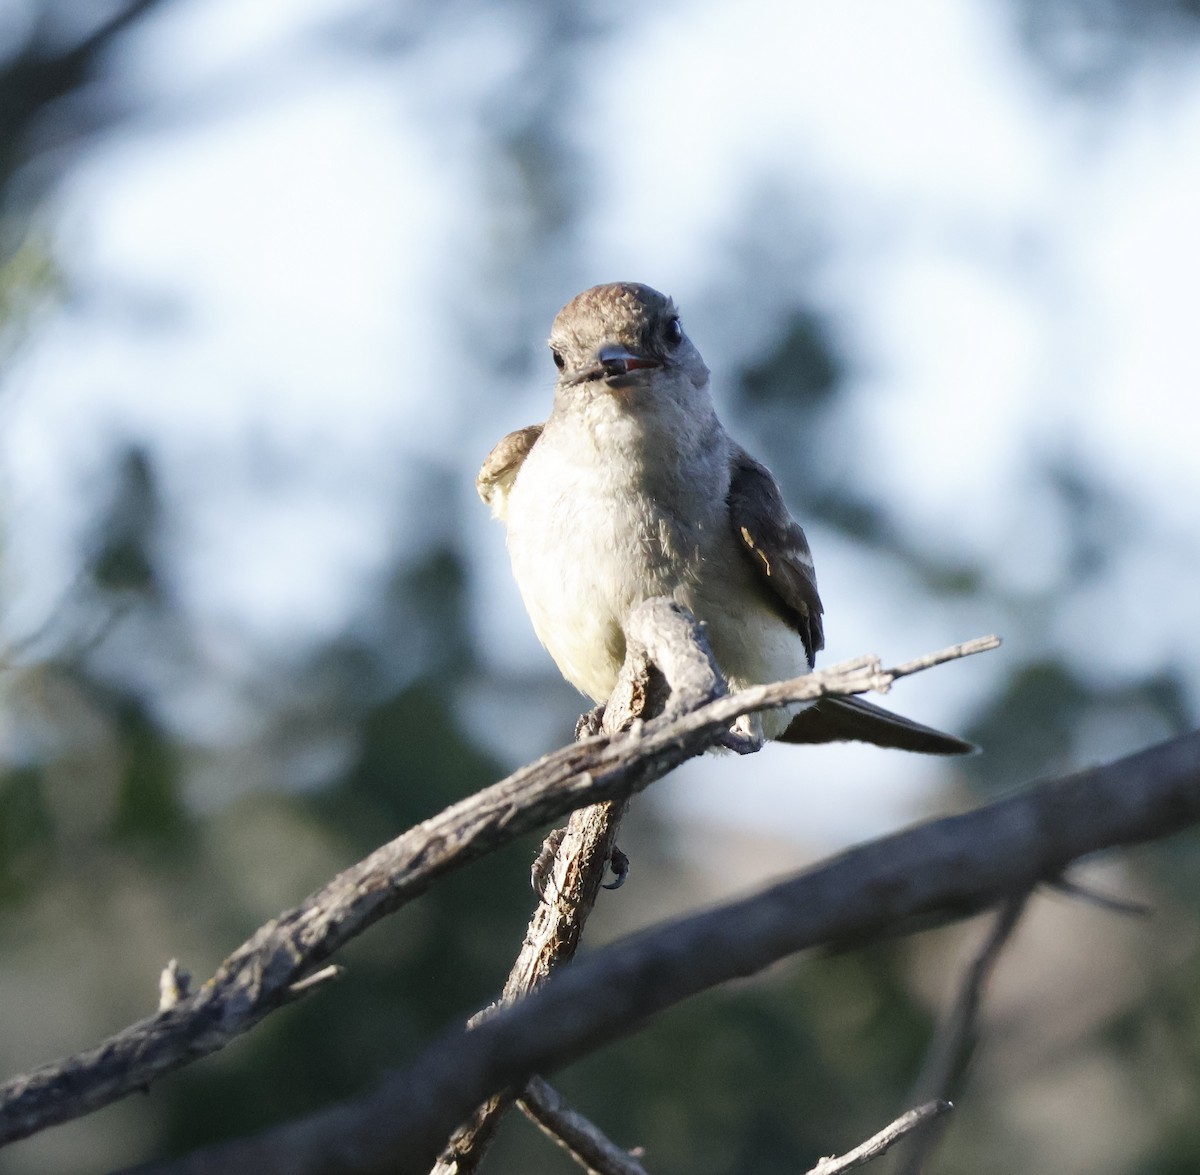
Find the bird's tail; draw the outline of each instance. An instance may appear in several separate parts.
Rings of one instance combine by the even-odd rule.
[[[970,754],[978,749],[973,744],[908,719],[856,697],[828,696],[798,713],[778,740],[796,745],[840,741],[860,741],[883,747],[929,754]]]

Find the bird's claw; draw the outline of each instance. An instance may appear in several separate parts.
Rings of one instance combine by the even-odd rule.
[[[574,735],[576,741],[580,741],[585,738],[602,734],[602,725],[605,712],[605,706],[601,704],[580,716],[576,723]]]
[[[717,741],[717,745],[740,755],[755,753],[762,749],[764,742],[762,735],[758,733],[749,733],[735,728],[731,728],[721,734]]]
[[[608,864],[615,876],[612,882],[603,884],[602,888],[609,890],[619,889],[626,882],[630,869],[630,861],[628,856],[614,845],[609,857]]]

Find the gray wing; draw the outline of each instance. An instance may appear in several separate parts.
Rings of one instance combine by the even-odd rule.
[[[485,460],[476,478],[476,487],[480,497],[490,506],[494,517],[506,520],[508,495],[523,462],[543,431],[544,424],[535,424],[510,433],[495,445]]]
[[[818,593],[812,555],[803,530],[790,516],[777,483],[768,469],[739,447],[734,445],[731,461],[731,480],[727,499],[733,531],[743,553],[759,574],[761,583],[782,616],[801,635],[811,669],[817,652],[824,646],[821,600]]]
[[[928,754],[956,755],[973,753],[978,749],[969,742],[906,718],[857,697],[837,697],[829,696],[795,715],[778,741],[797,744],[858,741],[882,747]]]
[[[728,499],[731,522],[743,552],[758,572],[781,614],[801,635],[811,666],[824,641],[821,606],[810,548],[800,526],[790,517],[777,483],[767,468],[737,446],[732,457],[732,476]],[[976,749],[968,742],[914,722],[856,697],[826,697],[796,715],[779,739],[791,743],[816,743],[836,741],[862,741],[885,747],[935,754],[965,754]]]

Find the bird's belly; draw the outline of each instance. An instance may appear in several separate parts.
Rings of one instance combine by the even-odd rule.
[[[514,574],[535,630],[566,679],[597,702],[608,700],[625,657],[624,625],[631,610],[644,599],[665,595],[691,610],[704,626],[718,664],[733,689],[799,675],[807,670],[807,658],[800,635],[782,620],[732,536],[723,506],[725,486],[713,487],[710,495],[694,494],[687,500],[716,503],[714,511],[705,518],[680,518],[664,508],[659,497],[624,482],[610,484],[605,468],[571,468],[534,449],[513,486],[507,509],[508,543]],[[789,714],[763,715],[764,732],[772,738],[786,726]]]
[[[670,524],[642,506],[630,509],[628,502],[602,502],[593,498],[573,501],[568,497],[550,515],[550,524],[539,528],[514,526],[520,515],[510,509],[509,546],[514,574],[537,635],[569,682],[598,702],[608,699],[625,656],[624,622],[632,609],[642,600],[661,595],[680,598],[690,560],[668,558],[662,538]]]
[[[610,695],[625,655],[624,624],[632,608],[649,597],[665,595],[691,607],[701,568],[705,520],[675,518],[647,489],[615,476],[609,464],[573,465],[535,446],[515,482],[508,505],[508,544],[514,574],[535,630],[567,680],[599,703]]]

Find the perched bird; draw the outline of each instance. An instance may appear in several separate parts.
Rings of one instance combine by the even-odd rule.
[[[671,597],[703,621],[714,655],[732,690],[792,677],[810,669],[824,642],[821,604],[809,544],[785,505],[771,472],[729,437],[715,412],[706,364],[686,334],[672,299],[644,285],[623,282],[592,287],[570,301],[554,320],[549,342],[558,377],[548,421],[509,433],[488,455],[477,478],[478,493],[505,524],[512,569],[535,631],[567,680],[598,703],[609,698],[625,655],[624,623],[634,605],[653,596]],[[972,745],[855,698],[832,698],[751,719],[744,734],[802,743],[855,740],[914,751],[945,754],[969,752]]]

